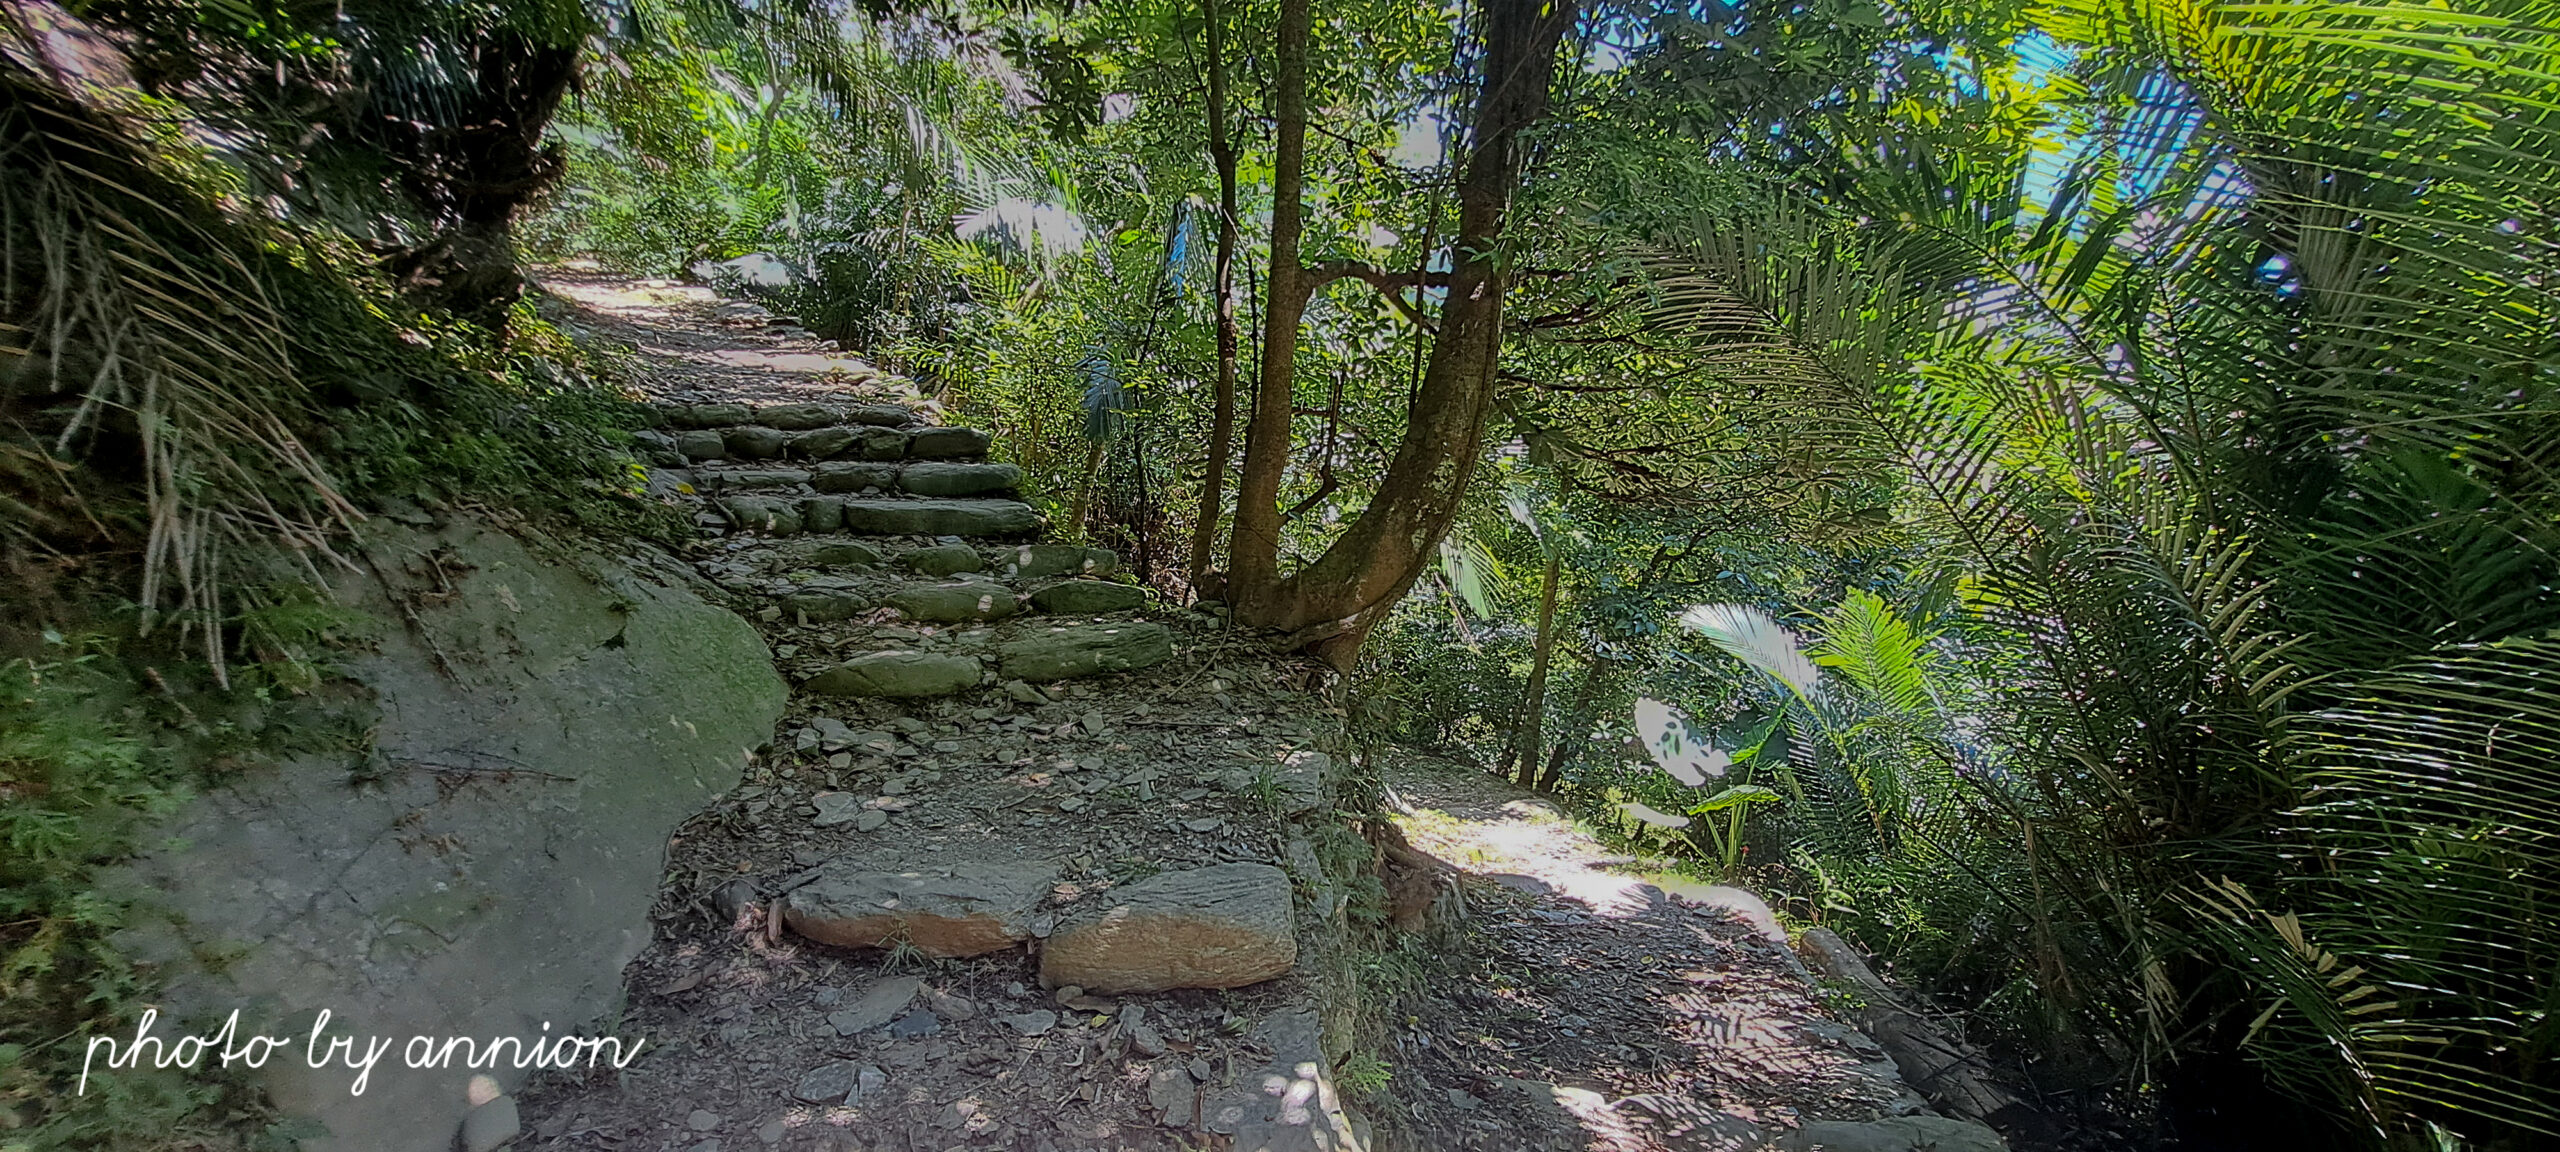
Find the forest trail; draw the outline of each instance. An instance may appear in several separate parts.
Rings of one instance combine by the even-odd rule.
[[[1301,1152],[1394,1149],[1977,1151],[1938,1130],[1858,1122],[1814,1143],[1821,1121],[1871,1122],[1922,1109],[1863,1037],[1828,1016],[1794,957],[1726,903],[1692,903],[1605,870],[1601,850],[1540,800],[1478,775],[1401,758],[1383,771],[1413,853],[1337,817],[1352,764],[1339,709],[1308,691],[1309,666],[1232,637],[1212,615],[1167,609],[1115,574],[1109,551],[1043,542],[1014,470],[907,385],[756,307],[683,285],[560,273],[545,278],[562,320],[593,340],[633,348],[632,374],[665,418],[638,438],[656,493],[695,504],[702,538],[686,552],[705,592],[756,622],[795,693],[778,732],[740,784],[672,836],[650,945],[625,973],[625,1010],[611,1029],[652,1041],[627,1069],[544,1074],[464,1132],[467,1152],[504,1148],[690,1151]],[[1378,874],[1390,907],[1412,892],[1471,910],[1399,953],[1420,967],[1376,1051],[1343,1050],[1356,1018],[1384,1007],[1338,1002],[1364,958],[1344,945]]]

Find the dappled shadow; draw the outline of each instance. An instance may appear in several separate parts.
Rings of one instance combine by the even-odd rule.
[[[1747,893],[1701,885],[1681,897],[1609,867],[1626,863],[1580,833],[1547,802],[1473,773],[1399,766],[1387,779],[1411,813],[1400,821],[1415,845],[1457,868],[1470,916],[1383,1058],[1394,1068],[1393,1095],[1421,1145],[1449,1149],[1581,1149],[1710,1152],[1757,1147],[1810,1119],[1869,1119],[1915,1107],[1871,1042],[1826,1014],[1792,953],[1764,932],[1767,915]]]
[[[554,300],[547,314],[583,334],[635,350],[642,355],[632,366],[642,390],[653,400],[763,404],[802,402],[900,402],[910,397],[906,385],[755,303],[724,299],[710,289],[667,281],[632,281],[569,269],[546,269],[537,274],[538,283]]]

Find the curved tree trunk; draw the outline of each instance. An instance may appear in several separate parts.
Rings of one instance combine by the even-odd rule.
[[[1227,120],[1227,75],[1222,17],[1217,0],[1202,0],[1207,30],[1208,149],[1219,180],[1218,223],[1215,254],[1216,364],[1215,407],[1199,508],[1187,560],[1188,579],[1196,593],[1207,585],[1213,564],[1213,544],[1222,519],[1224,485],[1232,451],[1240,337],[1234,305],[1235,258],[1238,241],[1237,208],[1237,157]]]
[[[1239,491],[1232,571],[1238,622],[1285,633],[1337,668],[1348,668],[1368,632],[1409,588],[1454,518],[1476,466],[1496,380],[1507,278],[1501,239],[1522,166],[1520,134],[1545,115],[1561,35],[1576,19],[1577,5],[1546,0],[1482,0],[1485,62],[1466,164],[1458,188],[1459,218],[1445,306],[1400,442],[1369,506],[1315,563],[1283,580],[1277,576],[1278,491],[1288,452],[1293,353],[1307,296],[1330,277],[1368,276],[1358,269],[1332,269],[1320,276],[1299,265],[1300,173],[1303,164],[1305,27],[1302,2],[1284,8],[1279,61],[1280,148],[1262,385]]]

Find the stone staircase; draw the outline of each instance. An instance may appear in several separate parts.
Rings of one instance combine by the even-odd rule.
[[[776,652],[806,694],[907,699],[953,695],[996,682],[1028,701],[1036,684],[1151,667],[1173,655],[1172,634],[1161,624],[1137,618],[1150,599],[1144,587],[1117,580],[1117,557],[1108,550],[1038,542],[1041,516],[1016,496],[1021,469],[985,460],[992,439],[982,430],[932,424],[919,408],[890,404],[663,404],[661,426],[635,435],[656,493],[697,502],[696,523],[718,544],[698,565],[705,575],[745,600],[760,622],[805,628],[858,619],[877,625],[825,659],[800,654],[809,644],[779,637]]]

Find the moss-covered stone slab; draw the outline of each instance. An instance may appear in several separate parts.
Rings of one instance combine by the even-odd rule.
[[[802,683],[802,690],[821,695],[898,698],[920,698],[948,695],[972,689],[982,680],[983,672],[975,658],[941,653],[896,650],[860,654]]]
[[[1064,575],[1108,576],[1116,570],[1117,556],[1112,550],[1061,544],[1027,544],[1013,549],[999,557],[999,570],[1008,579],[1035,579]]]
[[[909,567],[923,574],[939,577],[982,571],[985,562],[977,550],[965,544],[948,544],[913,550],[901,557]]]
[[[1037,513],[1028,505],[1018,501],[994,499],[898,499],[866,498],[847,500],[845,512],[846,531],[894,535],[1005,536],[1033,531],[1041,525]]]
[[[782,456],[789,443],[789,436],[781,430],[757,425],[745,425],[728,428],[722,435],[725,448],[732,458],[756,460],[776,459]]]
[[[898,469],[893,465],[844,461],[822,463],[812,470],[809,484],[822,493],[850,493],[879,488],[883,492],[894,490]]]
[[[932,622],[953,623],[1003,619],[1019,612],[1019,603],[1013,590],[1002,584],[980,580],[966,580],[954,583],[909,585],[892,594],[886,602],[913,619]]]
[[[1171,633],[1164,627],[1151,621],[1052,627],[1015,639],[999,648],[1004,677],[1029,681],[1049,681],[1150,667],[1169,659],[1172,653]]]
[[[797,433],[791,439],[789,447],[790,455],[809,460],[829,460],[845,453],[857,444],[859,437],[855,430],[842,427],[824,427]]]
[[[791,403],[787,404],[758,406],[753,411],[754,423],[785,431],[803,431],[822,428],[838,423],[839,411],[832,406],[815,403]]]
[[[940,459],[984,456],[991,443],[991,435],[978,428],[919,428],[910,435],[907,453],[913,459]]]
[[[1011,492],[1019,485],[1022,475],[1021,468],[1011,464],[936,462],[909,463],[899,475],[899,487],[911,494],[930,497],[961,497]]]

